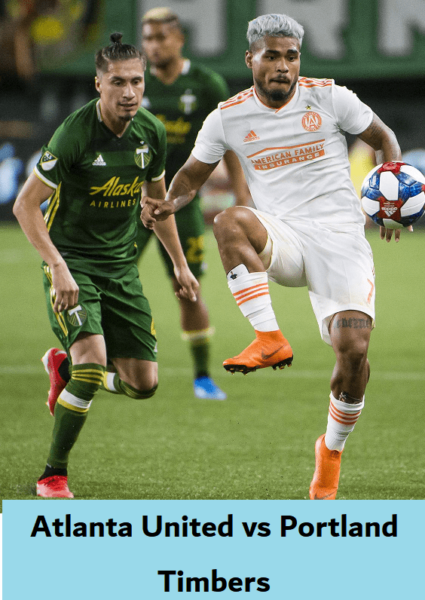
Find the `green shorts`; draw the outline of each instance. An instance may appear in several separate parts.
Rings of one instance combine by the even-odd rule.
[[[195,196],[195,199],[185,207],[179,211],[175,213],[176,224],[181,244],[189,267],[194,276],[198,278],[205,272],[204,253],[204,238],[205,226],[200,203],[200,198]],[[148,243],[153,231],[145,228],[141,222],[138,228],[136,242],[138,250],[136,260],[138,261]],[[166,266],[168,275],[174,278],[174,273],[173,264],[166,250],[158,240],[160,252]]]
[[[79,288],[79,297],[77,306],[58,314],[53,311],[54,297],[50,268],[43,263],[43,280],[50,323],[53,331],[69,355],[69,350],[79,334],[83,332],[103,335],[105,340],[108,360],[116,358],[132,358],[152,361],[156,362],[156,341],[154,325],[148,301],[144,295],[136,264],[132,265],[125,275],[116,279],[89,275],[72,269],[71,273]]]

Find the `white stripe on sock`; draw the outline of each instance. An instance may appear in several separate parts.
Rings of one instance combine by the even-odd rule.
[[[65,389],[61,392],[61,393],[59,397],[67,403],[78,408],[87,409],[90,407],[92,401],[87,401],[77,397],[74,395],[70,393]]]

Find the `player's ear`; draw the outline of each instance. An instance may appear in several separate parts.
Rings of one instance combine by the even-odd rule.
[[[253,53],[249,50],[247,50],[245,54],[245,62],[248,68],[252,69],[252,65]]]
[[[95,76],[95,86],[96,90],[100,93],[100,90],[101,78],[97,76]]]

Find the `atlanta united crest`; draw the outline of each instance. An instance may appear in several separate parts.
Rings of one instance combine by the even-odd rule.
[[[305,113],[302,119],[302,125],[305,130],[311,132],[316,131],[320,128],[322,124],[322,120],[319,114],[310,110],[309,112]]]

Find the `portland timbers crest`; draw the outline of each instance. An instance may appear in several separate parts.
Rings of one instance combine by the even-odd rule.
[[[78,327],[82,326],[87,319],[87,311],[80,305],[79,305],[67,311],[67,319],[69,323],[73,326]]]
[[[186,115],[192,114],[197,107],[197,97],[193,94],[191,89],[187,89],[184,94],[180,96],[179,101],[179,109]]]
[[[141,140],[141,147],[137,148],[134,156],[136,164],[142,169],[144,169],[148,166],[152,159],[152,154],[148,145]]]

